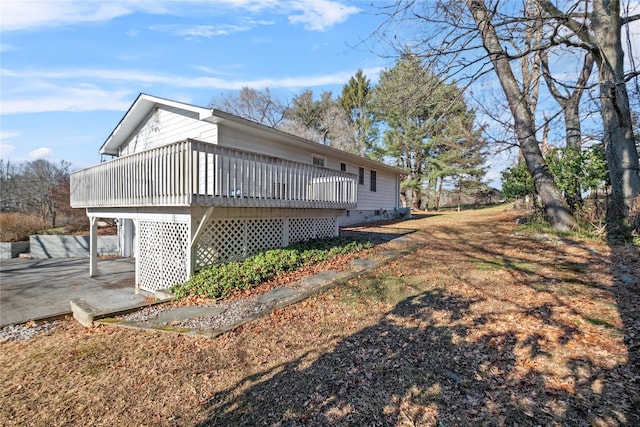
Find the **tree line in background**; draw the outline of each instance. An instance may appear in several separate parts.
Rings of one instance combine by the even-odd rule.
[[[640,166],[638,162],[637,110],[640,106],[639,74],[631,60],[631,70],[624,71],[623,28],[640,16],[626,13],[619,0],[571,1],[562,4],[562,10],[549,0],[523,0],[509,3],[495,0],[435,0],[431,2],[400,0],[377,8],[387,18],[373,36],[391,46],[399,58],[393,66],[382,71],[375,86],[360,70],[349,80],[338,97],[326,91],[316,97],[311,90],[303,90],[287,103],[276,99],[268,89],[243,88],[239,94],[213,99],[212,106],[311,140],[396,165],[408,173],[402,184],[403,202],[416,208],[437,209],[443,188],[482,196],[492,192],[482,183],[487,155],[511,148],[519,149],[518,162],[502,173],[504,195],[510,198],[529,196],[538,203],[552,226],[560,230],[575,230],[585,213],[584,194],[607,194],[607,224],[640,229]],[[484,94],[473,90],[475,83],[494,76]],[[559,124],[562,139],[549,143],[549,132]],[[600,129],[584,133],[584,122],[600,123]],[[543,109],[539,106],[542,89],[548,94]],[[627,85],[636,93],[630,102]],[[555,111],[549,107],[551,100],[557,104]]]
[[[317,96],[310,90],[303,90],[286,103],[273,96],[268,88],[262,90],[246,87],[235,93],[213,99],[211,106],[259,123],[354,154],[389,163],[407,171],[407,178],[401,183],[403,204],[419,209],[438,209],[445,186],[456,194],[459,203],[463,196],[471,197],[475,202],[482,201],[494,194],[493,190],[483,183],[486,145],[476,124],[474,111],[467,106],[463,92],[455,83],[449,83],[441,79],[413,53],[407,51],[402,53],[394,66],[382,72],[378,84],[372,85],[368,77],[360,70],[344,85],[341,94],[336,97],[327,90]]]
[[[630,50],[635,48],[628,24],[640,18],[640,14],[631,14],[631,2],[616,0],[577,0],[558,3],[545,0],[500,1],[496,0],[436,0],[429,2],[398,0],[389,5],[379,6],[379,11],[388,18],[376,33],[396,51],[412,50],[444,79],[474,88],[470,96],[475,100],[476,112],[494,123],[484,128],[484,138],[496,148],[517,147],[520,161],[502,175],[508,195],[518,189],[527,194],[534,193],[551,225],[558,230],[576,230],[583,205],[582,196],[585,190],[606,188],[609,193],[607,212],[607,224],[628,231],[640,228],[640,167],[638,159],[638,137],[634,133],[633,109],[640,107],[640,87],[634,58],[630,55],[625,69],[623,44]],[[563,141],[555,140],[555,148],[548,143],[549,127],[561,122]],[[585,135],[582,125],[586,122],[600,122],[600,131]],[[557,104],[555,111],[549,106],[552,99]],[[479,82],[484,82],[481,91],[477,90]],[[541,108],[540,98],[547,98]],[[495,122],[503,126],[497,131]],[[630,98],[629,89],[636,95]]]
[[[67,226],[71,232],[87,226],[87,218],[83,209],[72,209],[70,205],[70,194],[69,179],[71,163],[64,161],[56,164],[44,159],[40,159],[20,164],[16,164],[0,159],[0,210],[3,214],[12,213],[23,214],[20,218],[10,220],[8,215],[3,215],[3,232],[11,233],[15,230],[25,230],[25,232],[33,232],[39,229],[55,228],[61,226]],[[13,235],[9,237],[3,237],[3,240],[20,240],[26,236]]]

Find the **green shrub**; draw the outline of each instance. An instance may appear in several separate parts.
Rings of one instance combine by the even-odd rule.
[[[203,269],[196,273],[185,283],[173,286],[170,290],[176,297],[195,296],[203,296],[211,298],[222,298],[230,296],[234,291],[241,289],[249,289],[280,274],[293,271],[303,266],[316,264],[340,255],[359,251],[373,246],[370,242],[356,241],[344,238],[334,238],[302,242],[286,248],[270,250],[260,253],[245,260],[214,265]]]

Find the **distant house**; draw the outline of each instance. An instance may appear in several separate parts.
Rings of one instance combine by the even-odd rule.
[[[85,209],[91,221],[91,252],[90,275],[97,275],[96,222],[97,218],[115,218],[119,220],[122,255],[136,257],[136,288],[151,292],[185,281],[193,272],[208,265],[242,258],[261,251],[309,239],[336,236],[340,225],[406,216],[409,210],[400,207],[400,183],[403,171],[216,110],[140,94],[100,149],[100,154],[116,158],[71,174],[71,206]]]

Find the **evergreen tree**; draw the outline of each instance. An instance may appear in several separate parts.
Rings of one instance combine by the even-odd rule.
[[[355,75],[351,77],[348,83],[343,87],[341,96],[338,101],[345,113],[348,124],[352,133],[352,138],[346,150],[355,154],[363,155],[372,151],[377,134],[374,124],[374,117],[370,107],[370,103],[372,88],[369,79],[363,74],[362,70],[358,70]]]
[[[411,192],[413,206],[419,210],[422,206],[425,185],[430,201],[434,198],[432,192],[438,185],[440,192],[443,181],[450,177],[473,174],[482,175],[480,164],[484,163],[481,151],[483,145],[478,132],[473,130],[474,114],[466,106],[461,90],[454,84],[441,81],[432,70],[424,65],[417,56],[405,51],[393,68],[381,72],[379,84],[374,89],[372,107],[377,119],[383,122],[386,128],[382,140],[384,155],[395,159],[396,165],[407,170],[409,175],[403,188]]]
[[[527,197],[535,197],[535,188],[533,180],[525,162],[521,161],[517,165],[502,171],[501,176],[503,197],[511,201]]]

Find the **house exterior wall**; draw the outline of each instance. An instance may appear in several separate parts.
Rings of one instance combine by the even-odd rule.
[[[261,138],[253,134],[226,127],[220,125],[218,136],[218,145],[233,147],[240,149],[306,163],[311,163],[314,155],[325,159],[325,167],[337,170],[341,169],[341,163],[345,163],[347,172],[358,175],[361,165],[348,160],[316,153],[305,147],[296,147],[281,141]],[[389,210],[400,208],[399,187],[399,179],[397,174],[374,169],[376,173],[376,192],[370,191],[371,174],[372,168],[364,165],[365,173],[365,184],[357,186],[357,197],[358,205],[356,209],[364,211]]]
[[[205,142],[217,143],[217,124],[199,120],[197,113],[182,110],[167,106],[158,106],[147,115],[138,128],[120,148],[120,156],[136,153],[160,146],[192,138]]]
[[[228,152],[236,150],[243,151],[238,158],[250,159],[253,153],[268,156],[263,163],[281,168],[283,162],[276,162],[273,158],[303,163],[295,166],[307,175],[315,156],[323,158],[325,168],[341,171],[343,162],[347,172],[358,176],[360,166],[364,168],[364,183],[357,185],[357,208],[349,211],[335,206],[354,207],[353,199],[347,204],[318,206],[314,209],[303,208],[241,207],[226,200],[222,207],[201,202],[174,207],[154,201],[152,206],[88,208],[86,213],[93,218],[106,217],[122,219],[129,253],[134,252],[136,259],[136,286],[150,292],[183,282],[196,270],[212,264],[243,258],[266,249],[283,246],[303,240],[336,236],[341,225],[401,216],[399,192],[399,171],[345,154],[277,132],[202,108],[180,107],[180,103],[156,101],[152,99],[136,105],[153,109],[138,123],[147,110],[138,110],[120,131],[109,149],[124,156],[160,147],[160,153],[170,148],[164,146],[182,141],[189,145],[204,142],[202,150],[186,158],[194,160],[196,171],[224,171],[215,163],[231,157]],[[196,173],[197,188],[205,188],[203,195],[213,195],[215,183],[212,176]],[[237,182],[224,186],[224,180],[217,180],[235,196],[223,195],[230,200],[243,200],[252,196],[237,191]],[[171,161],[163,153],[164,179],[181,175]],[[376,171],[376,190],[371,192],[371,172]],[[200,190],[188,187],[188,196],[201,195]],[[353,182],[353,177],[330,171],[329,175],[343,176]],[[234,149],[220,148],[216,153],[208,143]],[[154,185],[163,184],[163,179],[149,178]],[[143,158],[149,153],[127,157],[127,159]],[[123,186],[130,188],[125,173]],[[305,182],[304,188],[314,186]],[[240,173],[243,183],[246,176]],[[351,198],[355,191],[350,187]],[[248,159],[241,164],[251,164]],[[194,178],[189,171],[188,179]]]
[[[225,146],[271,156],[304,163],[312,163],[312,153],[303,147],[295,147],[282,141],[278,141],[272,138],[265,138],[254,133],[240,130],[223,125],[219,127],[218,138],[218,145]]]
[[[383,172],[384,171],[372,169],[376,171],[376,191],[371,191],[371,174],[372,168],[365,168],[365,177],[363,185],[358,184],[358,210],[368,210],[393,209],[399,207],[397,175]],[[354,173],[358,174],[358,167],[356,164]]]

